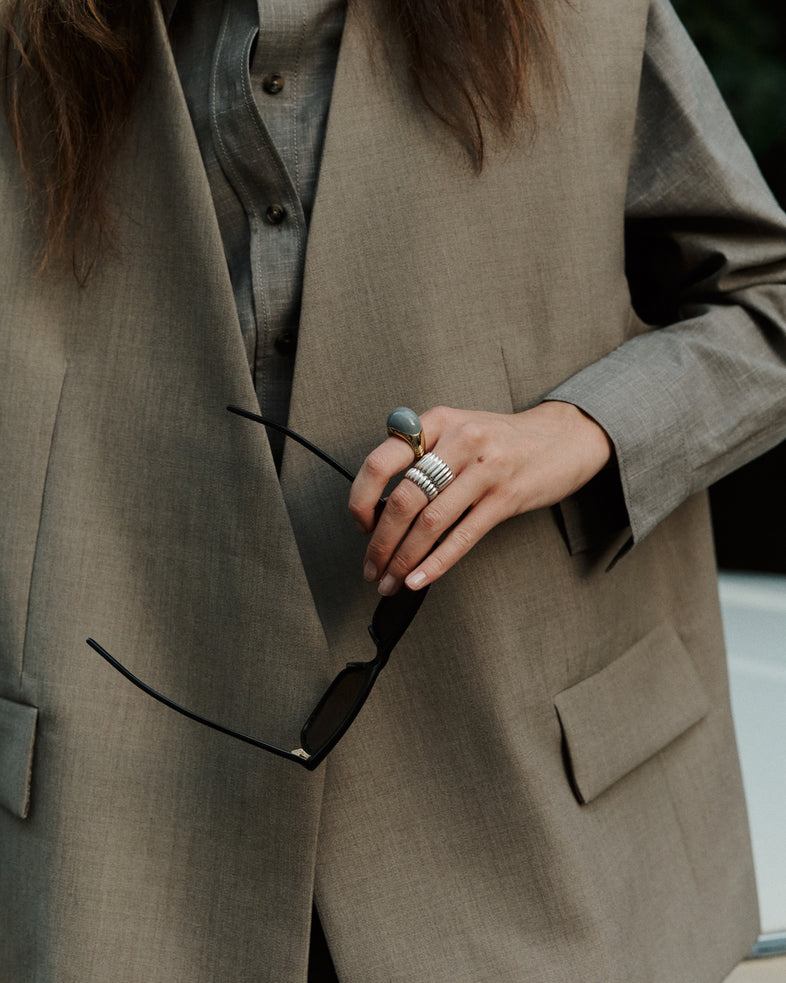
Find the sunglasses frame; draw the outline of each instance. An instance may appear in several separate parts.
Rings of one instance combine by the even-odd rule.
[[[175,702],[149,686],[124,666],[93,638],[87,638],[86,643],[128,680],[149,696],[171,709],[196,722],[248,744],[299,764],[311,771],[319,765],[345,734],[366,702],[381,671],[385,666],[393,649],[405,632],[417,613],[428,590],[428,585],[416,592],[404,587],[395,595],[380,598],[368,630],[377,649],[376,657],[368,662],[350,662],[339,672],[326,689],[307,719],[300,732],[301,746],[290,751],[268,743],[213,721]],[[365,670],[366,679],[358,694],[341,716],[340,722],[318,746],[310,751],[305,749],[309,746],[308,731],[318,723],[320,714],[328,706],[331,694],[337,690],[341,680],[350,673]],[[349,480],[355,480],[353,474],[319,448],[289,428],[256,414],[234,406],[227,406],[230,412],[271,428],[291,438],[305,447]],[[377,503],[377,515],[384,506],[384,499]]]

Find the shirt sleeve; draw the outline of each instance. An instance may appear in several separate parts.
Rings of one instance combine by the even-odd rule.
[[[626,264],[632,302],[642,321],[652,327],[562,383],[545,398],[574,403],[603,426],[614,444],[632,544],[637,543],[686,498],[774,446],[786,433],[786,220],[764,182],[707,69],[667,0],[653,0],[649,14],[635,133],[626,200]]]

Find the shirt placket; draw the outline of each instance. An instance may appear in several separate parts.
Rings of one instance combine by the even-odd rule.
[[[281,422],[286,421],[296,345],[300,290],[307,232],[305,215],[297,190],[257,105],[250,67],[260,31],[256,4],[249,0],[242,4],[227,4],[216,48],[211,85],[211,122],[218,159],[246,213],[248,225],[246,264],[250,255],[250,281],[255,313],[254,323],[244,322],[244,339],[262,412]],[[287,82],[296,75],[298,31],[290,23],[272,40],[281,70],[261,75],[261,93],[278,101],[276,110],[265,104],[265,114],[291,116],[295,111],[294,100],[286,101]]]

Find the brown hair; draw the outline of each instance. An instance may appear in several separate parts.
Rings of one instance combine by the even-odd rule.
[[[507,138],[518,118],[531,119],[533,112],[533,91],[536,82],[552,82],[558,68],[558,61],[537,0],[386,0],[386,6],[398,21],[408,51],[411,73],[422,98],[435,115],[442,119],[468,149],[478,170],[484,165],[485,133],[489,130]]]
[[[0,26],[5,34],[3,57],[3,101],[8,122],[34,202],[44,219],[41,268],[55,261],[73,261],[76,277],[83,282],[100,250],[106,229],[105,192],[109,167],[145,69],[152,13],[148,0],[10,0],[4,6]]]
[[[101,249],[107,227],[105,192],[109,168],[145,71],[151,28],[152,0],[5,0],[0,20],[4,38],[3,100],[10,130],[17,147],[25,178],[44,219],[41,268],[55,261],[72,260],[77,278],[83,280]],[[489,128],[506,137],[518,116],[530,116],[533,78],[548,77],[557,62],[536,0],[380,0],[403,38],[413,79],[425,103],[467,146],[478,168],[483,166],[485,134]]]

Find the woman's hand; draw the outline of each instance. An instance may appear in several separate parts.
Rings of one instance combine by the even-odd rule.
[[[352,486],[348,508],[361,531],[372,534],[364,560],[364,577],[370,581],[380,580],[379,593],[387,595],[397,592],[403,583],[415,590],[435,581],[461,558],[494,526],[512,516],[556,503],[578,490],[609,462],[614,448],[602,427],[572,404],[550,400],[520,414],[508,415],[436,407],[421,415],[427,450],[433,451],[451,467],[456,478],[431,501],[412,481],[403,478],[392,492],[375,526],[375,506],[390,478],[413,464],[412,450],[399,438],[389,437],[366,458]],[[428,556],[435,543],[449,529],[442,543]]]

